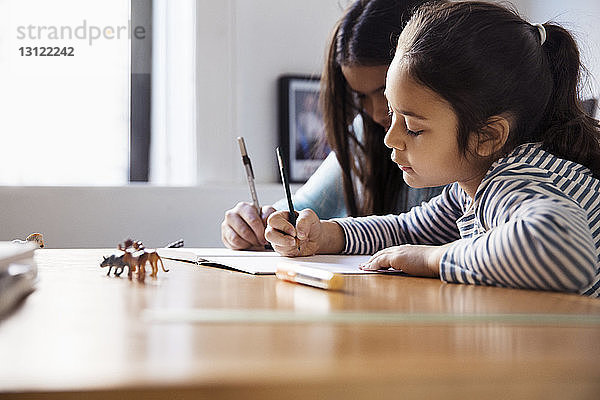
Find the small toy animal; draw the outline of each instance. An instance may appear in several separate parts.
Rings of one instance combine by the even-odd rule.
[[[102,267],[109,266],[108,274],[109,276],[112,266],[115,266],[115,276],[120,276],[126,265],[128,268],[128,277],[131,281],[133,277],[133,273],[137,273],[138,282],[144,282],[146,274],[146,264],[149,263],[152,270],[150,276],[156,279],[158,271],[158,262],[160,262],[163,272],[170,272],[165,268],[162,260],[156,251],[152,249],[146,249],[141,241],[134,241],[131,239],[126,239],[123,243],[119,243],[117,248],[124,253],[120,256],[113,255],[105,258],[100,265]]]
[[[157,250],[148,250],[144,249],[144,252],[139,256],[138,260],[138,264],[143,272],[145,274],[145,264],[149,262],[152,270],[150,277],[156,278],[158,271],[158,262],[160,262],[163,272],[169,272],[169,270],[165,268],[162,260],[156,251]]]
[[[33,233],[29,235],[28,235],[26,239],[25,240],[15,239],[11,242],[16,243],[36,242],[40,249],[44,247],[43,235],[40,233]]]
[[[142,268],[139,264],[139,255],[142,253],[136,253],[132,248],[128,248],[124,250],[124,254],[122,255],[123,261],[129,268],[128,273],[128,278],[131,280],[134,272],[137,272],[139,281],[143,282],[145,278],[145,269],[142,270]],[[118,249],[122,250],[120,244]]]
[[[108,257],[102,257],[105,259],[101,262],[100,267],[109,267],[108,269],[107,276],[109,276],[112,268],[115,267],[114,276],[120,276],[124,270],[125,266],[127,266],[123,261],[123,255],[120,256],[112,255]]]

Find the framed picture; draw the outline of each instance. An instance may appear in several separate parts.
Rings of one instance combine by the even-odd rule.
[[[595,117],[597,104],[597,100],[595,98],[591,98],[582,101],[582,106],[584,110],[587,114],[593,118]]]
[[[323,119],[319,106],[319,78],[305,76],[287,75],[279,78],[279,112],[280,138],[279,143],[284,161],[288,167],[290,182],[303,183],[312,175],[326,157],[330,150],[326,142]]]

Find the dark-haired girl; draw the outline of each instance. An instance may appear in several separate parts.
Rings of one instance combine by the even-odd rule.
[[[320,221],[311,210],[301,210],[295,230],[285,219],[285,211],[270,216],[266,236],[279,253],[292,256],[319,253],[376,253],[361,267],[366,270],[397,269],[416,275],[438,277],[448,282],[574,292],[595,297],[600,297],[600,132],[599,123],[582,111],[577,91],[580,69],[579,53],[575,41],[568,31],[552,23],[531,24],[506,7],[484,2],[445,2],[420,7],[400,36],[396,53],[388,72],[386,91],[393,122],[384,140],[409,185],[419,187],[449,184],[441,195],[405,214]],[[295,244],[294,235],[301,241],[300,251]]]
[[[333,150],[313,176],[294,195],[294,206],[299,209],[310,208],[322,219],[349,216],[380,215],[404,212],[441,192],[441,188],[412,189],[403,182],[402,173],[389,158],[389,151],[382,142],[390,123],[386,100],[384,96],[386,73],[393,56],[396,41],[413,9],[425,2],[421,0],[357,0],[352,2],[334,28],[328,47],[327,57],[322,76],[321,102],[328,144]],[[235,249],[260,248],[266,243],[264,236],[264,225],[267,217],[277,209],[287,209],[287,202],[283,199],[272,206],[263,206],[261,216],[251,203],[241,202],[226,212],[221,228],[222,240],[227,247]]]

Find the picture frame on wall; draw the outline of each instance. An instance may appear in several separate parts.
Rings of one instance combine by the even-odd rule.
[[[285,75],[280,77],[278,81],[279,91],[279,143],[285,163],[288,167],[290,181],[296,183],[304,183],[312,175],[329,153],[330,149],[327,145],[322,114],[319,105],[320,81],[318,77],[295,75]]]
[[[597,99],[595,98],[590,98],[582,101],[582,105],[584,112],[590,116],[590,117],[595,118],[596,111],[597,105]]]

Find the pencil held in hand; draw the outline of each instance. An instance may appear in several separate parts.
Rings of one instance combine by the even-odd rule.
[[[289,213],[288,219],[291,224],[295,226],[296,224],[296,215],[293,204],[288,179],[287,171],[285,165],[281,156],[280,148],[277,146],[276,151],[280,172],[281,177],[285,192],[288,205]]]
[[[281,156],[280,148],[277,146],[276,151],[280,172],[281,177],[285,192],[288,204],[289,213],[288,214],[288,221],[296,228],[296,213],[293,204],[288,179],[287,171],[285,165]],[[300,253],[300,242],[296,236],[296,246],[298,250],[298,253]]]
[[[255,178],[252,166],[251,161],[247,153],[245,142],[243,137],[238,137],[237,139],[243,163],[246,171],[246,175],[252,199],[253,204],[257,211],[259,216],[262,217],[261,207],[260,207],[254,182]]]

